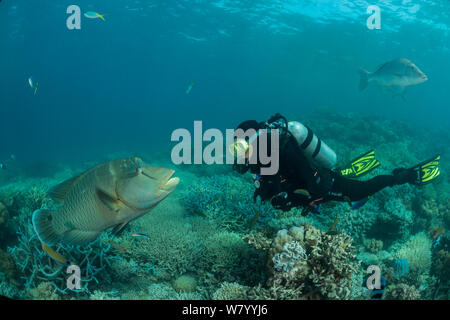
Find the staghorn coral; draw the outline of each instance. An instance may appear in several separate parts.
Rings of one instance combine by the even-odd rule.
[[[245,232],[252,224],[252,218],[257,215],[259,222],[268,222],[271,218],[274,211],[270,205],[257,203],[253,202],[253,194],[254,188],[252,184],[240,177],[225,175],[217,175],[213,177],[202,177],[196,180],[187,191],[181,200],[186,210],[191,214],[204,216],[218,225],[221,229]],[[257,222],[254,227],[259,227]]]
[[[57,263],[46,254],[42,249],[41,244],[34,232],[31,222],[21,223],[21,227],[17,232],[19,236],[17,245],[8,248],[8,252],[14,261],[19,271],[20,278],[24,281],[23,286],[28,290],[38,288],[43,281],[52,285],[54,292],[63,295],[76,294],[76,296],[86,296],[90,291],[90,285],[98,286],[100,282],[101,284],[111,283],[111,277],[114,273],[111,267],[112,260],[117,258],[117,252],[105,241],[105,235],[101,236],[96,240],[83,248],[77,246],[65,245],[61,244],[55,249],[59,252],[67,259],[80,267],[82,279],[82,288],[79,290],[71,290],[67,288],[67,275],[65,266]]]

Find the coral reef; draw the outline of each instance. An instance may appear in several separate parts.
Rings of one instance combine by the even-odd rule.
[[[352,295],[352,274],[357,273],[359,265],[353,252],[352,239],[345,234],[329,235],[317,229],[311,225],[306,225],[299,227],[293,227],[288,230],[284,229],[278,232],[269,250],[268,268],[271,275],[267,283],[267,291],[261,291],[263,295],[276,299],[349,299]]]
[[[218,289],[214,292],[213,296],[213,300],[246,300],[247,298],[247,292],[249,289],[248,287],[240,285],[239,283],[233,282],[223,282]]]
[[[402,283],[395,285],[387,286],[386,291],[386,295],[385,299],[390,300],[416,300],[420,299],[420,294],[419,290],[412,286]]]
[[[423,233],[418,233],[412,237],[393,254],[398,259],[406,259],[410,265],[411,271],[416,272],[423,274],[427,274],[430,272],[431,264],[431,249],[432,243],[430,239]]]
[[[173,281],[172,285],[174,289],[178,292],[183,292],[188,293],[193,292],[196,290],[197,286],[197,282],[195,278],[195,277],[188,275],[182,275]]]

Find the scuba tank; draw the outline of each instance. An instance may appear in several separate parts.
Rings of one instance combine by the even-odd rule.
[[[321,139],[317,137],[311,129],[297,121],[288,121],[288,130],[296,139],[300,147],[303,151],[305,155],[309,158],[317,165],[323,168],[332,169],[336,166],[337,161],[337,157],[335,152],[325,143]]]
[[[299,146],[302,150],[305,156],[311,160],[316,166],[323,168],[332,169],[336,166],[337,160],[336,154],[329,146],[316,136],[311,129],[297,121],[288,121],[285,117],[278,113],[273,116],[265,123],[265,127],[274,129],[277,128],[286,129],[296,140]]]

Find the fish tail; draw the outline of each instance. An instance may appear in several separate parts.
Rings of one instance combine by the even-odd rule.
[[[102,15],[97,13],[98,17],[99,17],[104,21],[105,21],[104,16],[106,15],[104,14]]]
[[[360,77],[359,90],[362,91],[367,87],[369,80],[369,78],[370,72],[362,68],[360,68],[359,71]]]
[[[53,245],[59,242],[60,238],[53,228],[51,221],[52,221],[52,217],[53,211],[48,210],[44,209],[39,209],[34,212],[32,218],[32,223],[35,231],[37,235],[41,242],[49,246]]]

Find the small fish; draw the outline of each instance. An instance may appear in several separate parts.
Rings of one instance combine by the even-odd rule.
[[[0,169],[4,170],[8,169],[7,168],[6,164],[2,163],[0,163]]]
[[[88,11],[90,12],[87,12],[83,15],[87,18],[93,19],[100,18],[104,21],[106,20],[104,18],[105,14],[102,15],[96,12]]]
[[[31,88],[34,89],[34,95],[36,95],[38,87],[38,82],[35,81],[32,75],[28,78],[28,82]]]
[[[428,77],[411,61],[404,58],[400,58],[385,63],[375,72],[371,73],[363,69],[360,69],[360,82],[359,87],[360,91],[364,90],[370,82],[376,83],[394,94],[397,93],[403,96],[406,87],[416,85],[427,81]]]
[[[336,216],[334,221],[332,225],[328,231],[327,234],[332,235],[333,233],[334,235],[333,230],[336,226],[338,222],[338,215],[336,212]]]
[[[370,196],[367,197],[353,203],[351,207],[352,210],[356,210],[360,208],[365,205],[370,198]]]
[[[194,86],[196,84],[193,82],[191,82],[187,88],[186,90],[186,94],[189,94]]]
[[[435,242],[432,247],[435,248],[439,246],[440,245],[441,235],[440,235],[436,238]]]
[[[305,196],[309,198],[311,197],[310,193],[307,190],[303,189],[297,189],[292,192],[295,194],[300,194]]]
[[[130,222],[149,212],[174,191],[179,182],[179,178],[172,177],[175,170],[160,167],[150,166],[138,157],[129,158],[113,160],[96,166],[56,186],[49,191],[49,196],[54,200],[62,204],[57,210],[39,209],[34,212],[32,218],[33,227],[40,240],[51,246],[61,241],[68,244],[75,245],[87,244],[93,241],[106,229],[114,227],[114,235],[119,232]]]
[[[424,291],[428,286],[427,282],[424,282],[420,285],[419,290],[420,291]]]
[[[131,235],[133,237],[142,237],[148,239],[149,239],[149,236],[146,234],[133,232]]]
[[[11,154],[10,157],[11,160],[16,160],[16,158],[15,154]]]
[[[70,261],[67,260],[64,256],[57,252],[52,248],[44,243],[42,243],[42,247],[43,251],[47,253],[48,256],[57,262],[64,265],[71,265]]]
[[[439,226],[441,227],[438,227],[435,231],[433,235],[433,239],[437,239],[440,235],[444,233],[445,230],[443,226]]]
[[[260,214],[260,210],[257,210],[255,213],[255,214],[250,223],[249,226],[248,230],[251,230],[256,223],[258,219]]]
[[[126,249],[118,244],[114,242],[109,239],[105,239],[106,243],[107,242],[113,247],[123,252],[124,253],[126,253]]]

